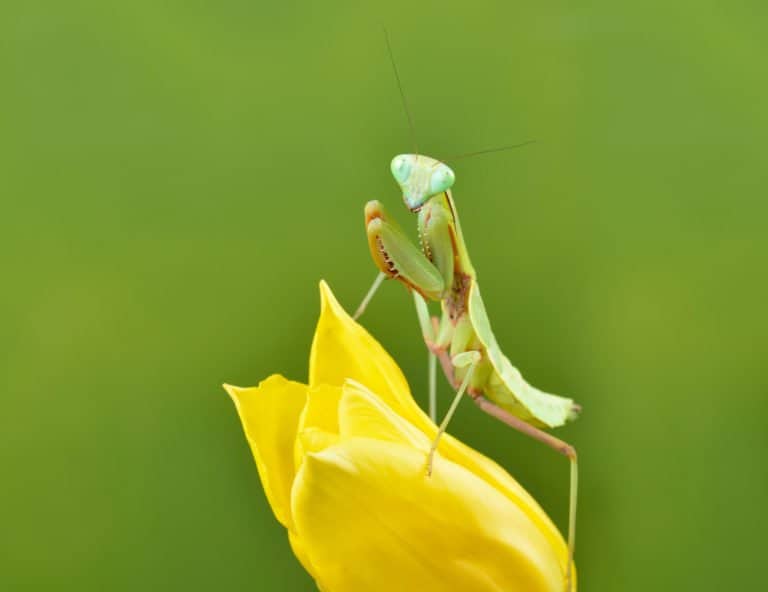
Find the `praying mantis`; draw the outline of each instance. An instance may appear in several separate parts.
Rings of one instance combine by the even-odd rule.
[[[457,390],[449,409],[440,425],[427,458],[427,475],[431,474],[434,457],[439,441],[465,392],[484,411],[517,430],[552,447],[570,460],[570,477],[567,590],[571,590],[571,576],[574,546],[578,472],[576,451],[574,447],[542,430],[561,426],[579,416],[580,408],[572,399],[546,393],[530,385],[502,352],[494,336],[460,226],[457,210],[450,190],[455,180],[454,172],[443,162],[422,154],[400,154],[391,161],[391,172],[402,191],[406,207],[418,216],[419,249],[387,214],[379,201],[369,201],[365,207],[365,224],[371,255],[380,272],[354,315],[358,319],[385,278],[397,279],[412,292],[422,333],[430,355],[430,416],[435,420],[436,361],[439,360],[449,382]],[[430,316],[426,299],[439,302],[442,310],[440,319]]]
[[[355,319],[360,318],[384,279],[396,279],[412,292],[422,334],[429,353],[429,415],[436,423],[436,368],[438,359],[447,379],[456,393],[431,445],[427,458],[426,473],[430,477],[438,444],[465,393],[485,412],[513,428],[549,446],[570,460],[570,474],[566,592],[572,591],[573,556],[575,545],[578,474],[577,454],[574,447],[543,430],[559,427],[577,418],[582,408],[571,399],[544,392],[529,384],[503,353],[493,333],[461,229],[456,205],[450,192],[455,180],[455,173],[442,161],[419,153],[417,148],[415,153],[397,155],[391,160],[390,170],[401,190],[406,207],[416,215],[420,249],[413,244],[376,199],[365,205],[365,225],[371,255],[380,272],[354,314]],[[415,131],[387,33],[384,29],[386,44],[415,146]],[[441,318],[431,317],[426,300],[438,301],[441,306]],[[473,153],[477,154],[518,147],[525,143]]]

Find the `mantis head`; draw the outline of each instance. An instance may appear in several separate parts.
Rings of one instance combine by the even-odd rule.
[[[405,202],[409,209],[414,212],[419,210],[429,198],[447,191],[453,185],[455,178],[453,171],[445,164],[428,156],[416,154],[402,154],[395,156],[391,163],[391,171],[395,179],[402,189]]]

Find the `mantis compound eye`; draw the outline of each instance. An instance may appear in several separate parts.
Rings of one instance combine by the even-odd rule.
[[[455,180],[455,176],[452,170],[446,164],[440,164],[433,173],[430,179],[430,192],[432,195],[444,192],[452,186]]]
[[[412,159],[407,155],[398,155],[391,161],[391,171],[396,181],[400,184],[405,183],[411,174],[412,164]]]

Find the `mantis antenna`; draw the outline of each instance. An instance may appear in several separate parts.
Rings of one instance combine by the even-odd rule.
[[[535,138],[534,140],[529,140],[516,144],[482,150],[466,153],[451,156],[442,160],[442,162],[453,161],[469,157],[490,153],[510,150],[522,147],[536,142]]]
[[[392,50],[388,32],[385,26],[384,29],[384,34],[389,55],[397,83],[403,106],[405,111],[414,148],[416,154],[418,154],[418,148],[413,120],[411,114],[403,89],[402,84]]]

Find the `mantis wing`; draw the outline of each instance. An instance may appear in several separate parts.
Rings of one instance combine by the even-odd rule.
[[[490,399],[516,416],[533,425],[551,428],[560,426],[576,417],[578,409],[573,400],[544,392],[530,385],[502,352],[491,329],[490,322],[476,282],[472,282],[469,297],[469,312],[471,321],[477,335],[484,347],[495,371],[489,379],[485,392]]]

